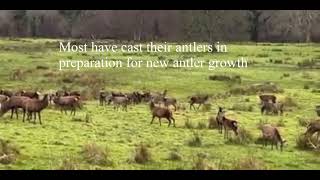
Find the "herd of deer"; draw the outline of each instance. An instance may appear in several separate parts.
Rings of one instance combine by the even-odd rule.
[[[18,120],[18,109],[22,109],[23,113],[23,123],[26,115],[29,122],[33,114],[35,124],[37,116],[41,125],[41,111],[49,106],[49,104],[53,104],[60,109],[61,113],[65,112],[66,115],[68,110],[70,110],[70,114],[75,115],[76,109],[82,106],[80,93],[76,91],[71,92],[63,91],[58,91],[53,94],[45,94],[41,100],[40,97],[40,93],[31,91],[19,91],[15,93],[7,90],[0,90],[0,116],[11,110],[11,119],[15,113]],[[108,92],[101,90],[99,94],[99,101],[101,106],[113,104],[115,110],[122,107],[122,110],[127,111],[127,106],[130,104],[149,103],[149,107],[151,112],[152,118],[150,124],[152,124],[155,118],[158,118],[161,127],[161,119],[164,118],[168,121],[168,128],[172,123],[175,128],[175,118],[173,117],[173,113],[168,106],[173,106],[175,112],[177,109],[177,101],[175,98],[167,96],[167,89],[163,93],[153,92],[144,92],[122,93]],[[237,137],[238,135],[238,121],[227,118],[225,114],[226,111],[220,106],[215,119],[220,133],[224,130],[224,137],[228,139],[228,131],[232,130]],[[272,150],[274,144],[277,149],[280,142],[281,151],[286,140],[282,139],[278,128],[266,123],[261,129],[265,147],[270,141]],[[259,95],[261,102],[261,113],[267,112],[275,114],[283,114],[283,104],[277,102],[276,96],[272,95]],[[194,105],[198,104],[197,110],[210,99],[208,95],[194,95],[189,98],[190,109],[196,109]],[[308,125],[305,135],[311,136],[316,133],[320,134],[320,121],[314,121]]]
[[[36,91],[26,91],[22,90],[15,93],[11,91],[5,90],[0,90],[0,116],[11,110],[11,120],[15,112],[17,120],[18,118],[18,109],[22,109],[23,113],[23,122],[25,121],[25,117],[27,114],[27,120],[30,121],[33,115],[34,123],[35,123],[38,114],[38,119],[41,125],[42,124],[41,119],[41,111],[46,108],[47,108],[49,104],[54,104],[60,108],[61,112],[64,110],[67,114],[67,110],[71,110],[71,114],[75,114],[76,108],[81,108],[80,93],[76,92],[70,92],[58,91],[54,94],[45,94],[41,100],[40,97],[40,93]]]

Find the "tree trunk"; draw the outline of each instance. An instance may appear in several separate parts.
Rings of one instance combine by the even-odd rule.
[[[305,41],[306,43],[310,43],[311,42],[311,38],[312,26],[310,23],[307,27],[305,35]]]

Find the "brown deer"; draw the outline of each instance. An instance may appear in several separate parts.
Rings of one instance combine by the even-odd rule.
[[[237,137],[238,134],[238,124],[237,126],[238,122],[235,120],[233,120],[226,118],[224,115],[222,119],[224,130],[224,138],[228,138],[229,135],[228,130],[232,130]]]
[[[161,118],[166,118],[168,121],[169,122],[168,127],[170,127],[171,123],[171,119],[173,122],[173,126],[176,127],[175,124],[175,118],[174,120],[172,112],[169,109],[161,107],[155,106],[154,102],[151,101],[150,104],[150,109],[152,113],[152,119],[150,123],[151,125],[153,122],[155,117],[158,117],[159,119],[159,123],[161,127]]]
[[[278,103],[267,102],[263,102],[261,108],[261,114],[263,115],[265,113],[270,113],[274,115],[283,115],[284,108],[284,104],[282,103],[276,102]]]
[[[273,149],[273,145],[277,146],[276,147],[277,150],[278,148],[278,143],[280,143],[280,148],[281,152],[283,150],[283,146],[286,141],[284,138],[283,140],[280,134],[278,129],[269,124],[264,124],[266,125],[263,125],[261,130],[262,132],[263,146],[267,146],[269,140],[270,143],[271,141],[271,149]]]
[[[25,114],[27,111],[28,115],[28,119],[32,119],[32,113],[34,113],[34,124],[38,113],[38,119],[40,123],[41,124],[42,124],[41,119],[41,111],[47,107],[49,103],[48,100],[48,94],[45,94],[42,100],[34,99],[26,99],[23,103],[23,122],[25,119]]]
[[[223,117],[225,116],[225,112],[222,107],[219,107],[218,114],[217,112],[216,120],[218,127],[219,132],[222,134],[223,126]]]
[[[207,95],[203,96],[198,96],[200,95],[196,96],[193,96],[191,97],[189,102],[190,104],[190,111],[192,106],[195,110],[194,104],[199,104],[198,108],[196,109],[199,109],[201,105],[205,103],[209,98],[209,96]]]

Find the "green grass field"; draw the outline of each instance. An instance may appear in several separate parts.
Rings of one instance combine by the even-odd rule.
[[[306,128],[299,123],[300,118],[316,118],[315,106],[320,104],[320,71],[316,68],[301,68],[296,64],[312,60],[320,62],[320,44],[273,44],[265,43],[257,44],[245,43],[241,44],[237,43],[227,44],[229,53],[186,53],[182,54],[174,53],[153,53],[130,54],[120,52],[103,54],[79,53],[59,53],[59,40],[47,39],[0,39],[0,88],[12,90],[38,90],[43,93],[51,93],[59,89],[65,88],[81,91],[88,100],[82,110],[74,117],[62,114],[51,106],[42,112],[43,125],[30,123],[23,123],[21,119],[10,119],[10,113],[5,114],[0,120],[0,139],[9,140],[19,148],[20,153],[15,162],[8,164],[0,164],[0,169],[108,169],[193,169],[197,162],[215,169],[237,169],[241,168],[266,169],[320,169],[320,158],[319,153],[309,150],[301,150],[296,147],[296,140],[299,134],[304,132]],[[58,71],[58,61],[62,59],[86,59],[106,56],[110,59],[125,60],[130,56],[136,59],[146,60],[159,59],[186,59],[192,57],[204,60],[217,59],[225,60],[238,58],[242,56],[248,58],[250,62],[248,68],[240,69],[218,69],[210,71],[206,68],[162,68],[148,69],[144,68],[132,69],[127,68],[115,69],[97,69]],[[112,106],[99,106],[98,100],[94,99],[101,87],[111,91],[131,92],[137,90],[148,90],[161,92],[167,88],[169,96],[177,97],[179,105],[178,111],[174,112],[177,127],[168,127],[164,119],[161,128],[157,121],[150,125],[151,115],[147,104],[131,105],[127,111],[114,111]],[[253,86],[270,81],[283,90],[275,93],[279,99],[292,99],[296,105],[288,107],[283,116],[261,116],[259,106],[259,100],[256,92],[249,92],[244,94],[226,93],[233,89]],[[223,138],[223,134],[219,134],[217,129],[201,128],[204,123],[207,127],[209,117],[216,115],[218,105],[226,108],[228,117],[238,120],[241,128],[249,132],[252,136],[252,140],[244,144],[237,144]],[[285,145],[283,153],[269,147],[265,148],[254,142],[262,135],[257,125],[262,121],[278,125],[282,136],[289,142]],[[211,109],[189,110],[187,97],[197,93],[207,93],[216,98],[210,98]],[[142,165],[133,161],[136,146],[141,143],[147,144],[152,159]],[[209,80],[209,75],[239,75],[242,83]],[[91,159],[83,153],[84,147],[88,147],[91,143],[99,146]],[[195,147],[188,145],[195,131],[201,137],[201,145]],[[12,79],[13,73],[20,71],[21,79]],[[179,155],[178,160],[173,161],[172,154]],[[206,155],[204,160],[198,159],[198,154]],[[190,121],[193,127],[186,127],[186,121]],[[102,157],[102,162],[91,161],[97,159]]]

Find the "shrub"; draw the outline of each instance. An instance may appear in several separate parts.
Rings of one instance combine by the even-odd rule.
[[[44,70],[48,70],[49,68],[50,67],[39,65],[35,67],[37,68],[35,69]]]
[[[285,127],[285,123],[283,119],[284,118],[280,118],[277,123],[277,126],[280,127]]]
[[[66,157],[68,158],[63,159],[62,163],[58,169],[59,170],[78,170],[80,169],[79,164],[74,157],[70,156]]]
[[[19,148],[8,140],[6,140],[0,139],[0,163],[3,164],[10,164],[15,162],[17,158],[18,155],[20,155],[20,151]]]
[[[310,140],[308,137],[301,133],[301,134],[298,135],[296,139],[296,147],[299,149],[305,150],[309,150],[313,148],[312,147],[310,143],[310,141],[314,144],[318,144],[318,143],[315,137],[314,136],[310,137]]]
[[[302,72],[302,73],[301,77],[305,79],[312,79],[312,75],[311,77],[310,73],[306,72]]]
[[[134,161],[139,164],[144,164],[150,161],[151,161],[151,154],[148,148],[148,146],[142,143],[141,144],[137,146],[135,150]]]
[[[233,169],[238,170],[262,170],[266,169],[264,162],[252,156],[249,156],[238,160],[233,164],[235,164]]]
[[[312,89],[312,91],[310,92],[315,93],[320,93],[320,89]]]
[[[202,153],[198,153],[196,157],[193,161],[193,165],[192,169],[195,170],[217,170],[218,168],[213,164],[208,162],[207,157],[207,155]]]
[[[175,149],[169,153],[169,155],[168,160],[177,161],[181,161],[182,160],[182,156],[177,149]]]
[[[289,73],[285,73],[284,72],[283,77],[290,77],[290,74]]]
[[[62,82],[65,83],[73,83],[73,79],[69,77],[64,77],[66,78],[62,78]]]
[[[197,129],[203,129],[207,128],[207,124],[204,122],[198,122]]]
[[[301,133],[297,136],[296,141],[296,147],[299,149],[305,150],[309,150],[320,151],[320,139],[317,137],[319,136],[318,133],[315,133],[315,134],[311,136],[307,136],[303,133]]]
[[[234,136],[228,140],[229,143],[242,145],[247,144],[251,142],[252,142],[253,138],[253,136],[251,132],[246,129],[242,128],[239,128],[238,131],[238,135],[236,136]]]
[[[26,72],[24,72],[24,71],[20,69],[17,69],[15,70],[11,73],[10,80],[23,80],[24,76]]]
[[[193,137],[188,141],[188,145],[192,147],[200,147],[202,144],[202,139],[199,133],[195,132],[193,132]]]
[[[269,55],[267,54],[259,54],[255,56],[257,57],[261,57],[261,58],[265,57],[269,57]]]
[[[191,120],[189,119],[188,118],[185,122],[185,127],[188,129],[194,129],[195,127],[195,126]]]
[[[209,78],[209,80],[218,81],[228,81],[237,82],[241,82],[241,77],[238,75],[231,76],[229,75],[210,75]]]
[[[207,112],[211,110],[212,105],[210,103],[207,103],[203,104],[202,110],[203,112]]]
[[[281,60],[274,60],[274,64],[283,64],[283,61]]]
[[[271,51],[277,52],[281,52],[283,50],[281,49],[273,48],[275,49],[271,49]]]
[[[313,67],[317,66],[318,60],[312,59],[307,59],[305,60],[301,61],[303,62],[298,62],[297,65],[299,68],[315,68]]]
[[[237,103],[238,104],[233,104],[233,105],[231,109],[231,110],[240,111],[247,111],[252,112],[253,110],[253,105],[249,104]]]
[[[216,120],[216,117],[215,116],[211,116],[211,118],[210,116],[208,120],[209,122],[209,127],[208,125],[209,129],[217,129],[218,128],[218,124]]]
[[[165,57],[163,56],[158,56],[158,60],[165,60]]]
[[[108,158],[110,158],[110,154],[108,149],[97,145],[98,144],[92,143],[88,143],[90,144],[85,144],[82,149],[82,153],[86,161],[91,164],[100,165],[109,165],[109,166],[113,164],[111,160]]]
[[[266,82],[267,83],[255,84],[254,84],[246,86],[240,86],[232,88],[229,92],[231,93],[229,94],[242,95],[252,95],[256,94],[260,92],[269,93],[282,93],[283,91],[283,89],[282,89],[275,84],[274,83]]]
[[[287,96],[285,97],[281,100],[281,101],[285,107],[296,107],[297,105],[297,104],[293,98]]]
[[[301,118],[303,117],[298,117],[298,121],[300,126],[306,127],[312,120],[313,119]]]

